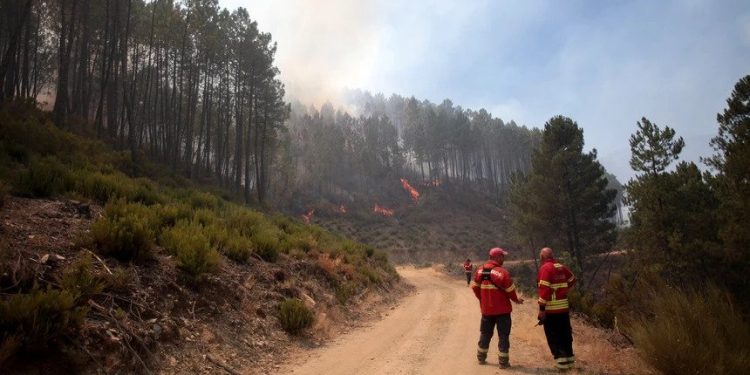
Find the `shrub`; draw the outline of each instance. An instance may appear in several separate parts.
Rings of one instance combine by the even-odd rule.
[[[112,274],[106,274],[104,278],[104,285],[107,290],[111,290],[117,292],[123,292],[127,290],[131,281],[133,274],[123,267],[117,267],[112,270]]]
[[[139,204],[128,204],[121,200],[110,202],[105,208],[106,216],[94,222],[91,228],[92,240],[101,254],[114,257],[124,261],[141,260],[151,258],[154,234],[151,228],[152,218],[147,208]]]
[[[204,273],[213,272],[218,268],[220,257],[216,249],[212,247],[208,238],[203,231],[201,226],[195,223],[185,221],[181,221],[172,228],[165,230],[161,237],[160,242],[163,247],[170,253],[176,256],[178,267],[184,271],[193,281],[197,281],[202,277]]]
[[[60,286],[65,290],[71,293],[78,302],[91,296],[102,292],[104,288],[104,282],[93,273],[92,258],[90,254],[86,252],[72,264],[65,269],[60,280]]]
[[[635,343],[647,361],[655,368],[665,374],[708,373],[737,374],[750,373],[750,327],[730,302],[726,293],[713,286],[697,290],[681,290],[674,288],[662,288],[652,291],[650,299],[651,314],[640,317],[629,328]]]
[[[312,325],[313,321],[313,312],[305,306],[301,300],[292,298],[294,299],[285,299],[281,304],[279,308],[279,313],[278,317],[283,329],[291,334],[297,334],[302,330]]]
[[[186,204],[174,203],[163,205],[156,205],[152,207],[152,210],[155,214],[157,222],[157,228],[174,226],[177,222],[191,218],[192,214],[192,208]]]
[[[261,213],[247,209],[234,209],[227,215],[226,222],[227,227],[236,229],[242,234],[248,237],[252,237],[262,226],[268,226],[268,222]]]
[[[128,197],[132,201],[142,203],[146,205],[151,205],[165,202],[166,198],[160,193],[158,188],[151,180],[144,178],[139,178],[135,180],[134,188]]]
[[[267,262],[275,262],[278,258],[279,241],[274,232],[264,230],[257,233],[251,237],[254,247],[255,253]]]
[[[33,197],[49,197],[64,191],[66,186],[66,172],[64,167],[54,158],[48,158],[37,161],[32,161],[28,168],[24,170],[20,173],[15,187],[18,194]]]
[[[61,336],[79,327],[88,312],[88,308],[77,305],[74,294],[66,290],[54,290],[50,288],[43,290],[35,287],[30,293],[13,294],[8,299],[0,301],[0,364],[19,350],[31,350],[44,348],[58,340]]]
[[[280,246],[281,250],[285,253],[289,253],[294,250],[300,251],[306,253],[313,249],[317,247],[317,242],[312,236],[305,232],[301,231],[293,234],[289,234],[283,237],[281,241]]]
[[[340,304],[345,305],[356,293],[358,287],[356,283],[350,281],[346,281],[338,286],[335,290],[335,294],[336,298]]]
[[[193,217],[193,221],[199,224],[204,227],[206,227],[215,223],[217,219],[216,215],[213,210],[203,209],[199,209],[194,212]]]
[[[219,198],[212,194],[203,192],[191,192],[190,197],[190,203],[192,207],[197,209],[200,208],[215,209],[220,207],[221,202]]]
[[[233,232],[223,227],[217,225],[213,225],[204,229],[204,231],[207,235],[212,246],[216,248],[222,253],[234,261],[240,263],[246,263],[252,251],[253,244],[250,240],[236,232]]]
[[[76,170],[73,174],[75,190],[84,196],[102,202],[107,202],[110,198],[117,197],[126,197],[131,196],[132,184],[130,180],[123,175],[114,173],[110,174],[106,174],[99,172],[92,172],[85,170]]]
[[[359,272],[365,276],[370,283],[376,284],[380,284],[382,283],[382,279],[380,275],[378,272],[367,267],[361,267],[357,269],[359,270]]]

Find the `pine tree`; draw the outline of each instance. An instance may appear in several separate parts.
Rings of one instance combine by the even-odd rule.
[[[721,201],[721,215],[723,219],[721,231],[721,237],[729,254],[734,260],[746,262],[750,253],[750,214],[750,149],[750,74],[739,80],[735,86],[731,96],[727,101],[727,107],[723,113],[717,115],[717,120],[719,124],[719,134],[711,140],[711,144],[717,153],[707,162],[719,171],[716,181],[717,192]]]
[[[512,211],[524,214],[511,218],[516,232],[526,231],[534,243],[547,245],[562,251],[567,251],[575,260],[580,273],[584,273],[584,258],[593,253],[609,250],[614,241],[614,225],[608,220],[615,211],[614,199],[617,191],[607,189],[607,180],[604,169],[596,159],[596,150],[584,154],[583,149],[584,142],[583,132],[573,120],[562,116],[558,116],[551,119],[546,123],[540,147],[534,151],[532,158],[532,170],[526,182],[516,181],[510,203]]]

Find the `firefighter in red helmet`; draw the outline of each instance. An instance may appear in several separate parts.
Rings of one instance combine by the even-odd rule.
[[[576,284],[576,278],[568,268],[553,258],[552,248],[546,247],[540,250],[540,259],[542,263],[537,276],[539,300],[538,299],[539,309],[538,317],[539,323],[544,325],[544,330],[548,345],[555,360],[555,366],[561,370],[566,370],[574,367],[575,359],[572,346],[572,331],[569,314],[568,291]]]
[[[471,277],[473,273],[473,266],[471,262],[470,258],[467,258],[463,265],[463,267],[465,271],[467,285],[470,285]]]
[[[514,283],[508,271],[502,267],[504,256],[509,253],[497,246],[489,251],[489,260],[482,267],[477,269],[471,286],[474,293],[479,300],[481,309],[480,338],[478,343],[477,358],[481,364],[485,363],[494,329],[497,329],[499,340],[499,348],[498,361],[500,368],[510,368],[509,357],[509,337],[511,329],[511,314],[512,308],[511,301],[518,304],[523,303],[523,299],[518,297]]]

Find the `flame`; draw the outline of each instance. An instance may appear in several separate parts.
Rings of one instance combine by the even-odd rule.
[[[383,207],[376,203],[373,208],[373,212],[388,217],[394,216],[395,210]]]
[[[302,215],[303,220],[306,224],[310,224],[313,214],[314,216],[315,210],[316,209],[312,209],[307,212],[307,213]]]
[[[338,208],[334,208],[334,211],[339,213],[343,214],[347,213],[347,210],[345,205],[341,204]]]
[[[403,178],[400,179],[400,180],[404,189],[408,191],[414,201],[414,202],[418,202],[420,197],[420,193],[415,189],[411,186],[407,180]]]

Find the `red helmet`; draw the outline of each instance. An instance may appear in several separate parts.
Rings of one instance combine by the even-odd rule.
[[[500,256],[502,255],[503,256],[508,255],[508,252],[501,248],[497,247],[490,249],[489,254],[490,257]]]

